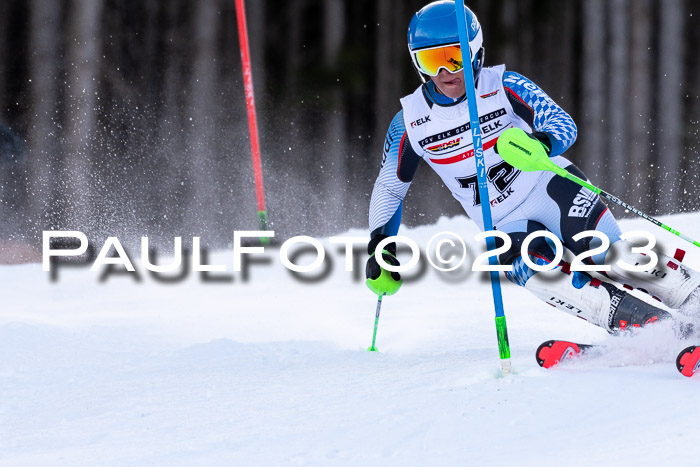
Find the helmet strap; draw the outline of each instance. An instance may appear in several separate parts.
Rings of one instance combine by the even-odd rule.
[[[475,86],[478,82],[479,76],[484,64],[485,50],[482,46],[476,54],[476,58],[472,64],[474,74]],[[476,62],[476,66],[474,66],[474,62]]]
[[[427,83],[429,80],[429,76],[421,72],[419,68],[414,64],[412,62],[413,67],[423,84]]]

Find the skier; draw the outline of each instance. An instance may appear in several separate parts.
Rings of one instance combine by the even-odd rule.
[[[501,264],[512,265],[512,271],[505,274],[509,280],[527,289],[546,303],[612,332],[670,318],[669,313],[623,290],[640,288],[672,309],[681,308],[699,292],[700,274],[682,264],[682,252],[678,249],[674,259],[658,252],[658,265],[652,270],[634,273],[617,265],[617,258],[630,265],[648,265],[650,257],[632,250],[633,244],[620,238],[621,232],[612,214],[595,193],[551,172],[523,172],[509,165],[498,155],[520,146],[546,153],[555,164],[584,179],[583,173],[562,155],[577,139],[577,127],[571,117],[531,80],[502,66],[485,67],[482,31],[476,16],[467,8],[470,64],[473,70],[475,83],[465,83],[462,54],[460,47],[454,1],[431,2],[413,16],[408,29],[408,46],[412,62],[423,83],[413,93],[401,99],[401,109],[392,120],[386,138],[380,172],[374,185],[369,212],[370,237],[366,270],[367,286],[379,295],[396,293],[401,284],[400,274],[382,269],[375,258],[375,250],[381,240],[397,234],[401,217],[402,203],[421,159],[438,174],[467,213],[482,230],[499,230],[508,234],[513,242],[511,248],[497,258]],[[590,257],[592,264],[603,265],[607,259],[614,263],[606,276],[618,285],[600,280],[584,272],[571,272],[568,263],[562,261],[556,266],[558,280],[553,281],[550,273],[538,272],[526,264],[521,254],[522,242],[529,233],[543,230],[551,231],[572,254],[578,255],[601,245],[596,237],[585,237],[576,241],[572,238],[582,231],[595,230],[609,237],[611,248]],[[465,86],[473,86],[476,91],[491,209],[494,226],[483,226]],[[555,250],[541,235],[529,245],[527,255],[534,264],[543,265],[553,262]],[[395,243],[389,243],[381,253],[387,264],[398,265]]]

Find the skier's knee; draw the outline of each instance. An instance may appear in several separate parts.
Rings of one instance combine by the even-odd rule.
[[[521,252],[521,241],[515,241],[510,249],[499,258],[501,264],[507,264],[512,265],[512,270],[506,273],[507,279],[516,284],[524,287],[528,279],[538,272],[526,263]],[[540,266],[550,264],[554,259],[556,255],[554,250],[545,237],[537,237],[530,243],[527,255],[531,263]]]
[[[507,279],[519,286],[524,287],[529,279],[538,272],[538,271],[529,266],[525,261],[522,256],[518,256],[511,262],[512,270],[505,273]],[[550,264],[551,260],[540,256],[528,255],[531,262],[539,266]]]
[[[621,231],[617,222],[612,213],[606,208],[604,212],[600,216],[595,227],[595,230],[600,232],[607,237],[611,245],[620,241]],[[601,253],[599,257],[594,256],[592,258],[595,264],[604,264],[607,251],[602,253]],[[599,246],[599,245],[594,237],[589,246],[591,249]]]

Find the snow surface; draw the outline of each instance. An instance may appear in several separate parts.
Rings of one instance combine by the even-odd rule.
[[[458,281],[449,281],[431,269],[419,280],[406,284],[396,296],[385,297],[376,340],[381,352],[366,352],[372,337],[376,298],[344,268],[338,248],[323,240],[334,262],[331,275],[315,283],[300,283],[281,265],[276,248],[267,248],[268,263],[252,265],[247,283],[234,273],[232,282],[205,282],[195,275],[169,285],[155,280],[137,263],[141,282],[126,274],[108,276],[104,282],[87,268],[60,269],[56,283],[36,264],[0,267],[4,298],[0,312],[0,465],[476,465],[697,465],[700,378],[686,379],[676,371],[672,357],[685,346],[660,326],[635,338],[612,338],[600,329],[548,307],[522,289],[504,282],[504,296],[515,375],[500,376],[490,285],[473,273]],[[551,337],[606,344],[613,350],[601,357],[575,361],[553,370],[539,369],[533,356],[537,345]],[[435,225],[401,230],[424,246],[432,235],[443,230],[460,233],[472,246],[476,228],[465,218],[442,219]],[[641,219],[622,221],[623,230],[645,229],[689,251],[685,262],[700,269],[700,251]],[[667,217],[662,220],[690,236],[700,236],[700,213]],[[210,263],[232,265],[232,251],[212,253]],[[342,235],[367,236],[359,230]]]

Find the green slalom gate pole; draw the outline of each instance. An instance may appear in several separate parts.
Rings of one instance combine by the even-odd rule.
[[[672,228],[612,195],[576,176],[552,162],[547,155],[539,151],[531,151],[527,148],[525,148],[509,139],[505,139],[502,144],[512,145],[518,150],[514,151],[501,151],[501,157],[512,166],[524,171],[550,171],[592,191],[607,200],[617,204],[645,219],[671,233],[696,246],[700,247],[700,243]],[[534,144],[541,144],[534,140],[533,140]]]
[[[460,42],[463,58],[463,66],[467,100],[469,108],[470,122],[477,172],[478,186],[481,203],[484,231],[493,229],[493,223],[490,208],[488,188],[477,104],[474,77],[470,56],[469,37],[467,27],[476,27],[476,23],[467,26],[464,0],[455,0],[455,8]],[[491,270],[490,274],[495,313],[495,320],[497,333],[499,353],[503,375],[507,375],[511,372],[510,351],[506,321],[503,304],[499,273]],[[496,248],[494,238],[486,237],[487,250],[491,251]],[[489,259],[489,265],[497,265],[497,260],[493,254]]]
[[[371,346],[366,350],[371,351],[377,351],[377,348],[375,347],[376,337],[378,326],[378,322],[380,314],[383,296],[379,294],[376,308],[374,328],[372,342]]]

